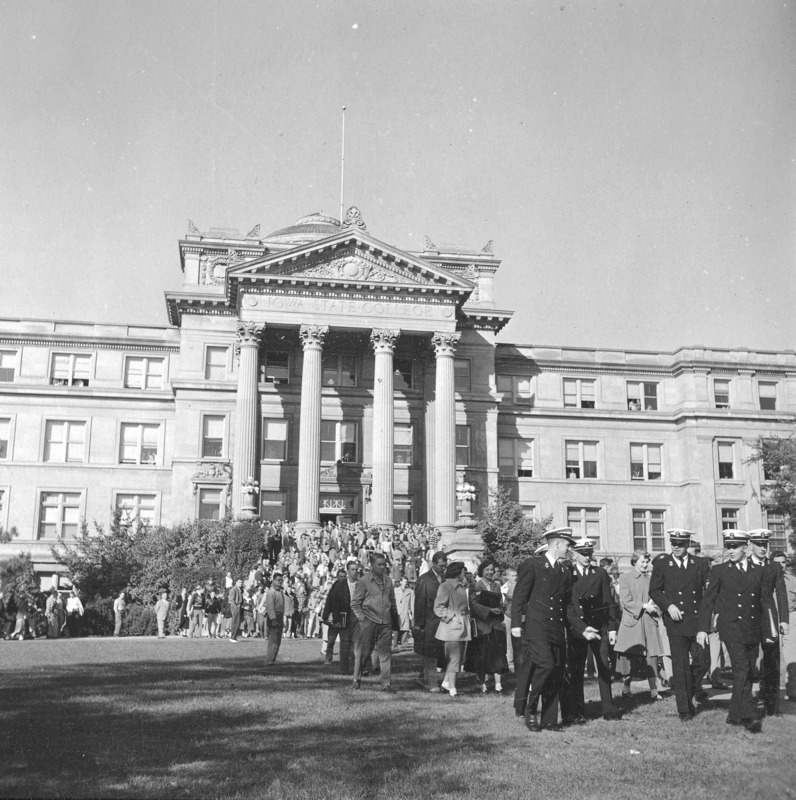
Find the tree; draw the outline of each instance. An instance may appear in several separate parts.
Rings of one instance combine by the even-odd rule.
[[[107,532],[101,524],[94,522],[94,533],[90,532],[87,523],[83,521],[79,535],[74,544],[64,542],[61,548],[52,547],[51,551],[57,562],[65,567],[70,581],[87,597],[110,597],[137,585],[141,569],[135,546],[136,532],[133,526],[121,524],[121,513],[114,513],[111,524]]]
[[[38,590],[39,586],[31,558],[29,553],[21,552],[19,555],[0,561],[0,588],[7,595],[13,592],[18,596],[32,594]]]
[[[526,517],[520,504],[512,500],[506,489],[499,487],[490,491],[490,501],[479,523],[478,530],[482,537],[485,557],[490,558],[501,568],[516,567],[526,558],[530,556],[538,545],[542,535],[552,525],[553,515],[540,519],[530,519]]]
[[[230,526],[226,541],[226,566],[234,578],[246,578],[265,552],[265,535],[264,528],[254,522],[240,522]]]
[[[7,530],[0,526],[0,543],[10,543],[14,538],[18,537],[19,533],[16,527],[12,526],[11,528]]]
[[[754,453],[749,461],[762,463],[764,478],[762,489],[761,505],[767,511],[784,515],[786,523],[791,530],[789,538],[791,547],[796,549],[796,532],[793,524],[796,519],[796,434],[786,437],[759,437],[754,446]]]

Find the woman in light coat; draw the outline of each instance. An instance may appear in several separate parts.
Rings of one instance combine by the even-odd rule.
[[[471,626],[468,593],[468,584],[464,562],[458,561],[448,564],[445,573],[445,578],[438,590],[434,606],[434,614],[441,619],[435,637],[444,643],[445,655],[447,664],[445,680],[441,683],[441,688],[449,692],[452,699],[458,697],[456,686],[456,678],[460,670],[466,643],[471,640]]]
[[[400,580],[399,585],[395,587],[396,604],[400,620],[400,629],[393,632],[393,648],[397,648],[401,643],[404,637],[408,637],[409,632],[412,630],[414,611],[415,595],[414,590],[410,588],[408,579],[405,577]]]
[[[623,677],[623,685],[622,696],[631,695],[631,656],[643,656],[647,663],[647,674],[652,700],[659,699],[657,682],[658,666],[658,659],[663,653],[659,631],[660,608],[649,598],[649,588],[650,556],[648,552],[636,551],[631,558],[632,570],[621,575],[618,582],[619,598],[622,611],[622,616],[617,636],[615,651],[618,655],[618,669]]]

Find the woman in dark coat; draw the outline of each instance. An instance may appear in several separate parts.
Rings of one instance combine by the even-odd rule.
[[[488,690],[486,681],[487,673],[494,675],[495,692],[502,693],[502,674],[508,669],[506,633],[504,619],[505,606],[502,601],[501,585],[495,578],[495,567],[491,561],[483,561],[477,569],[478,579],[473,588],[471,611],[476,623],[478,637],[468,645],[468,654],[471,647],[474,655],[473,664],[483,694]]]
[[[622,613],[615,649],[618,656],[618,668],[623,677],[623,696],[629,696],[631,692],[631,656],[643,656],[647,663],[647,674],[652,699],[660,699],[657,683],[658,659],[663,653],[659,631],[660,611],[657,606],[649,597],[649,585],[650,557],[649,553],[636,551],[631,558],[632,570],[621,575],[618,582],[619,595]]]

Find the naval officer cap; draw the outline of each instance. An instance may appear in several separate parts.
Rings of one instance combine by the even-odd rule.
[[[551,540],[560,538],[569,542],[569,544],[574,544],[576,540],[571,527],[562,527],[560,528],[552,529],[545,532],[542,537],[544,539],[549,543]]]
[[[676,528],[667,531],[671,545],[688,546],[695,540],[695,535],[693,532],[684,529]]]
[[[546,542],[543,542],[537,546],[534,551],[534,555],[540,555],[547,552],[548,546]]]
[[[768,546],[771,533],[769,529],[760,529],[753,529],[748,532],[749,541],[754,544]]]
[[[585,537],[577,540],[573,545],[574,550],[580,553],[587,554],[592,554],[595,548],[595,541]]]
[[[733,529],[725,529],[722,533],[725,547],[735,547],[747,544],[750,538],[750,534],[744,531]]]

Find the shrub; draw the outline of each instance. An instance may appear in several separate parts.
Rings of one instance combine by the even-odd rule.
[[[113,634],[115,619],[113,608],[114,598],[104,598],[97,596],[95,598],[86,602],[84,608],[84,615],[82,619],[82,634],[89,636],[107,636]]]
[[[157,623],[155,614],[152,606],[139,603],[133,603],[127,607],[123,620],[122,631],[123,635],[136,636],[148,636],[157,634]]]

